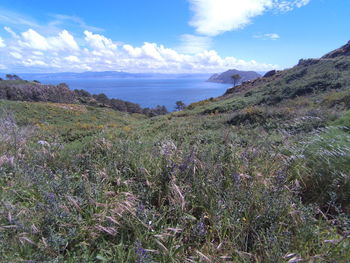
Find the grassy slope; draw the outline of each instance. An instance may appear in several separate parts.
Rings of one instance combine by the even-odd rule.
[[[340,94],[340,98],[347,98],[347,107],[349,107],[350,93],[350,61],[349,57],[337,57],[333,59],[307,60],[288,70],[280,72],[269,78],[261,78],[251,83],[233,89],[232,93],[217,99],[213,104],[209,101],[203,105],[193,109],[193,113],[201,113],[230,112],[244,108],[251,105],[260,105],[262,104],[275,105],[280,102],[284,103],[288,99],[294,99],[300,96],[307,96],[311,102],[317,102],[321,99],[327,99],[327,95],[333,94],[335,91],[344,90],[344,93]],[[237,93],[233,91],[237,89]]]
[[[342,70],[349,59],[344,57],[321,61],[306,68],[301,65],[268,79],[260,80],[240,92],[210,101],[199,102],[186,111],[149,119],[84,106],[34,103],[1,102],[0,107],[14,112],[19,126],[2,125],[0,153],[1,160],[0,171],[1,202],[0,213],[0,235],[4,241],[0,246],[1,262],[138,262],[295,262],[299,259],[309,262],[347,262],[350,257],[349,226],[350,199],[349,169],[350,138],[349,131],[349,71]],[[43,138],[49,143],[43,146],[36,142]],[[36,131],[26,125],[37,126]]]
[[[6,101],[0,101],[0,108],[4,111],[14,114],[18,125],[23,126],[34,126],[41,129],[43,138],[52,134],[58,134],[63,137],[67,141],[73,141],[83,137],[95,134],[107,128],[121,128],[128,129],[127,126],[134,122],[145,118],[144,116],[136,114],[132,115],[116,111],[106,108],[100,108],[75,104],[43,103],[20,102]]]

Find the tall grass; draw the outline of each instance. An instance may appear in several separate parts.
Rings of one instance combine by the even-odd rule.
[[[72,141],[61,140],[55,133],[47,134],[47,130],[38,130],[36,134],[28,134],[21,150],[21,158],[14,160],[12,165],[4,164],[0,167],[0,183],[1,189],[0,228],[1,238],[0,253],[2,262],[232,262],[295,262],[302,260],[309,262],[335,261],[344,263],[349,257],[349,241],[346,237],[346,218],[344,214],[334,216],[339,222],[335,225],[321,217],[318,207],[314,202],[304,203],[299,198],[300,190],[291,179],[292,175],[286,165],[290,158],[279,144],[294,145],[293,136],[284,133],[267,131],[260,127],[251,128],[249,133],[242,127],[226,126],[229,116],[195,118],[177,118],[170,120],[166,117],[138,122],[126,129],[122,127],[110,129]],[[37,143],[44,132],[46,136],[46,143]],[[300,170],[304,179],[305,170]]]

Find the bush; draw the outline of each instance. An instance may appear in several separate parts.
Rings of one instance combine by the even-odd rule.
[[[266,108],[255,106],[250,106],[238,112],[233,114],[234,115],[228,122],[228,124],[235,125],[266,125],[271,122],[276,122],[284,120],[288,118],[290,114],[285,110],[281,108],[277,109],[273,110],[275,109],[270,110]]]
[[[307,203],[316,203],[326,211],[334,211],[338,205],[344,209],[349,208],[350,202],[350,134],[338,127],[331,127],[326,129],[321,133],[311,138],[306,144],[304,141],[295,155],[294,166],[294,174],[298,174],[302,184],[302,194],[303,200]]]
[[[323,98],[322,105],[326,106],[327,107],[335,107],[343,109],[349,109],[350,107],[350,93],[347,89],[347,91],[335,91],[325,94]]]
[[[34,133],[34,128],[29,126],[23,127],[18,126],[13,113],[5,110],[1,110],[0,113],[0,159],[2,158],[1,156],[8,158],[14,158],[18,156],[21,152],[29,137],[31,137]]]

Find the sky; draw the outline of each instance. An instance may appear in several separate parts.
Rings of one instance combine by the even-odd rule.
[[[212,73],[232,69],[263,71],[292,67],[302,58],[316,58],[347,43],[350,38],[350,1],[346,0],[126,0],[62,0],[58,1],[36,0],[0,0],[0,72],[7,73],[110,71],[175,73]]]

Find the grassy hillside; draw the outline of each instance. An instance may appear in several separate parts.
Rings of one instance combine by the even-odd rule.
[[[196,107],[196,113],[220,113],[236,111],[252,105],[262,105],[273,106],[284,104],[286,100],[293,100],[299,97],[303,97],[316,104],[321,105],[325,102],[329,104],[333,103],[346,108],[350,108],[350,60],[349,56],[341,56],[333,58],[315,59],[300,60],[299,64],[289,70],[281,71],[277,71],[273,76],[261,78],[251,82],[246,82],[240,86],[229,89],[223,97],[217,99],[216,103],[206,104],[201,107]],[[341,103],[336,99],[342,99]]]
[[[112,128],[116,129],[121,128],[127,129],[128,125],[139,120],[145,119],[146,117],[140,114],[134,114],[132,115],[106,108],[100,108],[76,104],[49,103],[17,102],[0,100],[0,107],[2,110],[2,115],[12,115],[19,127],[28,126],[32,127],[41,133],[42,139],[53,135],[62,137],[66,142],[76,140],[99,133],[105,129]]]
[[[7,110],[2,113],[0,125],[0,238],[0,262],[246,262],[350,262],[350,176],[350,151],[349,70],[344,68],[350,60],[346,55],[332,58],[302,61],[294,68],[235,88],[222,97],[192,104],[187,110],[167,115],[150,118],[120,113],[111,110],[77,105],[1,101],[0,108]]]

